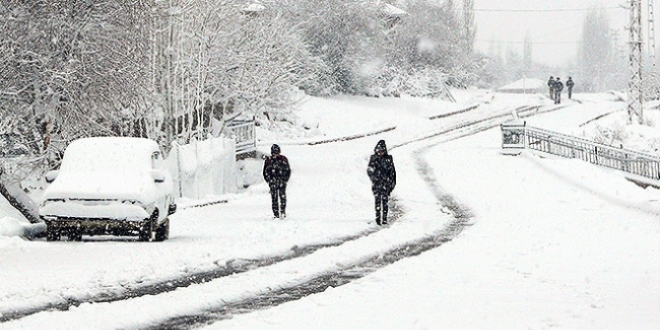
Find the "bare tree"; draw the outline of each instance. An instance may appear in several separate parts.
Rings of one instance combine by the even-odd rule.
[[[14,143],[24,144],[30,152],[21,159],[32,165],[42,164],[52,167],[63,145],[76,138],[84,136],[117,134],[112,128],[118,128],[122,118],[130,117],[132,113],[140,111],[144,93],[138,82],[145,78],[143,63],[146,54],[142,45],[141,15],[142,1],[56,1],[40,0],[32,1],[8,0],[2,2],[0,22],[4,36],[0,41],[0,53],[3,60],[0,69],[0,111],[3,118],[13,118],[14,122],[22,123],[20,129],[31,133]]]
[[[300,37],[299,29],[284,18],[281,10],[275,6],[257,12],[245,10],[245,5],[229,1],[222,2],[206,0],[173,0],[166,2],[158,2],[151,21],[152,63],[150,69],[156,112],[152,120],[153,134],[159,134],[164,145],[177,138],[187,143],[191,138],[204,139],[211,131],[211,123],[244,113],[250,116],[262,116],[272,119],[292,102],[292,91],[300,87],[315,86],[314,73],[322,63],[310,56]]]
[[[620,79],[620,72],[624,72],[625,65],[616,54],[610,27],[609,17],[604,9],[594,9],[586,14],[583,24],[582,34],[579,51],[579,62],[578,60],[580,74],[576,79],[576,86],[580,86],[582,90],[589,92],[603,91],[607,89],[615,89],[625,86],[625,80]]]
[[[468,55],[473,53],[476,30],[477,29],[474,17],[474,8],[475,0],[463,0],[463,15],[462,19],[463,27],[463,41],[465,45],[465,51]]]
[[[327,71],[317,71],[317,76],[323,88],[318,91],[310,91],[315,94],[354,93],[360,93],[374,81],[387,61],[385,23],[382,17],[379,6],[374,2],[354,0],[320,0],[300,1],[290,0],[280,2],[280,6],[286,11],[288,20],[299,26],[303,34],[303,40],[313,56],[322,60]]]

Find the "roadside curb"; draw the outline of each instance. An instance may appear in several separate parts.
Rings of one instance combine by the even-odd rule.
[[[217,200],[219,201],[214,201],[201,203],[199,204],[189,205],[185,207],[180,208],[182,209],[186,209],[203,207],[212,205],[219,204],[228,203],[228,200]]]

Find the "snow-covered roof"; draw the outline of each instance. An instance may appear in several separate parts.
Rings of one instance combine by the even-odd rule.
[[[535,90],[543,88],[546,86],[545,81],[539,79],[533,78],[523,78],[516,81],[506,85],[499,88],[498,87],[498,91],[510,91],[517,90],[515,91],[531,90]]]

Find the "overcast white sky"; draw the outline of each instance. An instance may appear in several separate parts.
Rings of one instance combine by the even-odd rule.
[[[561,67],[576,56],[584,17],[590,8],[597,6],[605,8],[610,16],[610,22],[613,30],[619,31],[619,40],[623,45],[628,39],[628,35],[625,29],[629,19],[629,10],[620,7],[627,4],[628,0],[475,0],[475,19],[477,24],[476,49],[489,54],[491,49],[497,49],[497,44],[501,45],[503,56],[510,47],[522,55],[523,43],[526,32],[529,31],[533,41],[533,61]],[[654,0],[654,10],[656,19],[660,14],[660,0]],[[648,20],[646,13],[648,4],[647,0],[643,0],[643,20]],[[645,26],[642,34],[646,41],[649,32]],[[656,44],[660,36],[657,30],[655,34]]]

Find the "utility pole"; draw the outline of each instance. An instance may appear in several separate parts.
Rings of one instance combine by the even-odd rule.
[[[642,0],[630,0],[630,9],[629,44],[629,58],[630,78],[628,86],[628,124],[633,123],[634,117],[636,117],[639,124],[643,124],[644,120],[643,113],[642,76],[642,9]]]
[[[655,68],[656,62],[655,46],[654,17],[654,13],[653,0],[648,0],[648,39],[649,43],[648,46],[651,65]]]
[[[645,99],[649,99],[656,100],[660,99],[660,74],[657,70],[657,63],[655,41],[655,35],[654,4],[653,6],[654,0],[648,0],[648,19],[647,23],[648,29],[648,61],[651,66],[651,70],[648,70],[644,78],[644,89],[643,94]]]

